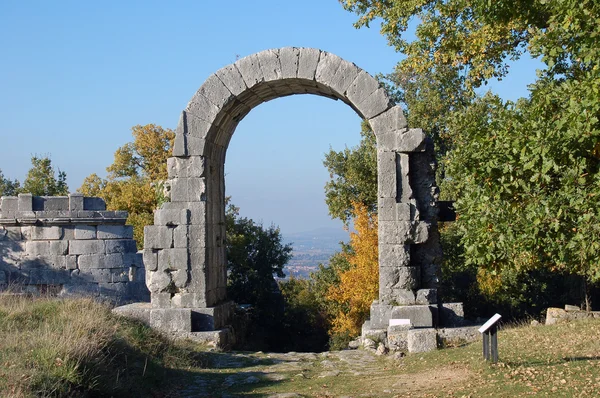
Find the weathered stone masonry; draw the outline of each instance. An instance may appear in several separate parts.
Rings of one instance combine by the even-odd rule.
[[[72,194],[67,197],[40,197],[21,193],[18,197],[2,197],[0,204],[0,289],[9,286],[25,291],[55,294],[60,296],[79,295],[93,296],[119,303],[146,300],[149,294],[145,284],[145,272],[141,254],[137,253],[132,227],[125,225],[128,213],[123,211],[107,211],[103,199]]]
[[[155,212],[155,225],[145,229],[144,256],[152,304],[146,317],[153,326],[172,332],[190,332],[215,330],[227,325],[232,310],[226,294],[225,224],[225,195],[224,166],[227,147],[238,123],[257,105],[276,98],[296,94],[316,94],[345,102],[370,124],[377,138],[378,161],[379,251],[380,285],[379,301],[374,303],[366,330],[387,328],[390,318],[410,318],[411,324],[431,328],[434,324],[434,308],[437,304],[437,275],[441,253],[437,230],[437,190],[434,177],[435,164],[432,145],[420,129],[409,129],[401,109],[392,102],[377,80],[355,65],[327,52],[315,49],[289,47],[260,52],[241,59],[211,75],[195,94],[181,115],[176,132],[173,155],[168,161],[169,180],[171,201]]]

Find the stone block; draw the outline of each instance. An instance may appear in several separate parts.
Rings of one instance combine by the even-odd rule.
[[[108,283],[112,282],[112,274],[110,269],[94,268],[84,268],[86,269],[81,269],[78,275],[79,278],[87,282],[102,283]]]
[[[370,308],[370,314],[369,319],[370,323],[370,327],[374,329],[379,329],[387,327],[392,312],[393,306],[388,304],[379,304],[378,302],[374,302]]]
[[[61,239],[62,235],[62,228],[58,226],[31,226],[31,240],[57,240]]]
[[[410,245],[387,244],[381,243],[379,245],[379,259],[381,267],[406,267],[410,265]]]
[[[188,253],[186,248],[174,248],[172,249],[165,249],[158,252],[158,269],[161,271],[188,270]]]
[[[346,96],[350,101],[353,104],[357,107],[379,88],[379,84],[376,79],[371,76],[365,71],[361,70],[346,91]],[[370,118],[363,114],[363,118]],[[377,115],[370,115],[371,118]]]
[[[164,309],[153,308],[150,312],[150,327],[166,332],[192,332],[192,313],[191,309],[172,308]]]
[[[411,353],[419,353],[432,351],[437,349],[437,334],[435,329],[431,328],[426,328],[424,329],[413,329],[409,330],[407,334],[408,340],[408,351]]]
[[[414,229],[412,224],[410,222],[394,221],[381,221],[378,226],[379,234],[381,243],[388,245],[403,245],[412,241],[413,241],[413,233]]]
[[[66,269],[71,270],[77,269],[77,256],[75,255],[67,255],[66,257],[65,255],[66,263],[65,262]]]
[[[369,123],[376,136],[380,134],[385,133],[399,131],[404,130],[407,126],[407,122],[401,107],[398,105],[396,105],[384,112],[375,117],[369,119]]]
[[[378,176],[378,196],[381,198],[391,198],[396,199],[397,195],[396,157],[396,152],[387,151],[385,152],[378,152],[377,156]]]
[[[213,104],[222,109],[229,103],[235,99],[235,97],[222,81],[218,78],[216,74],[212,74],[212,75],[208,77],[201,87],[200,87],[196,95],[201,95],[205,97]]]
[[[171,293],[155,293],[151,295],[151,304],[152,308],[171,308]]]
[[[140,321],[148,326],[150,323],[150,303],[143,303],[139,302],[113,308],[112,312],[115,314]]]
[[[19,209],[19,201],[18,197],[4,196],[0,197],[0,212],[5,213],[16,213]]]
[[[188,236],[188,244],[190,248],[200,248],[206,246],[206,225],[190,225],[187,230]]]
[[[23,239],[22,232],[22,228],[20,227],[2,226],[4,227],[0,227],[0,241],[19,241]],[[23,227],[28,229],[31,227]]]
[[[195,225],[200,225],[204,226],[206,222],[206,202],[202,201],[203,202],[192,202],[188,203],[188,208],[190,212],[190,224]]]
[[[83,240],[96,239],[96,226],[92,225],[76,225],[74,228],[74,239],[79,239]]]
[[[381,223],[381,221],[396,221],[396,199],[393,197],[380,197],[378,200],[378,219]]]
[[[173,247],[173,228],[165,226],[144,226],[144,249],[168,249]]]
[[[389,97],[386,90],[382,87],[376,90],[361,102],[355,105],[366,120],[374,117],[378,115],[391,108],[394,104],[392,100]]]
[[[314,80],[317,67],[321,55],[321,51],[317,49],[309,48],[299,48],[299,56],[297,76],[299,79]]]
[[[466,344],[478,341],[481,335],[478,330],[480,326],[467,326],[469,327],[464,327],[442,328],[437,330],[437,334],[439,345],[442,347],[455,347],[462,346]]]
[[[69,199],[69,211],[81,211],[85,210],[84,205],[84,197],[82,194],[76,193],[72,193],[68,195]]]
[[[193,202],[204,201],[206,197],[206,190],[204,178],[176,178],[171,180],[171,200],[177,202]]]
[[[161,226],[171,226],[184,225],[188,224],[189,220],[189,210],[185,209],[160,209],[155,211],[154,216],[154,225]]]
[[[241,74],[235,65],[229,65],[225,67],[218,70],[215,74],[223,83],[227,88],[233,95],[238,96],[247,90],[247,87]]]
[[[187,158],[182,158],[172,157],[167,159],[167,167],[169,178],[205,177],[205,158],[202,156],[191,156]]]
[[[18,211],[21,212],[32,212],[33,210],[33,196],[30,194],[18,194]]]
[[[396,305],[415,305],[415,295],[413,291],[404,289],[396,288],[386,289],[382,290],[380,286],[380,295],[385,295],[386,302],[390,303],[394,303]]]
[[[117,253],[112,254],[94,254],[78,255],[77,260],[78,268],[82,270],[85,269],[97,268],[100,269],[107,269],[111,268],[120,269],[124,268],[125,264],[125,258],[123,254]]]
[[[47,256],[62,255],[66,255],[69,248],[69,241],[64,241],[59,240],[55,241],[26,241],[26,250],[29,256]]]
[[[400,152],[421,152],[425,151],[426,136],[424,132],[420,129],[411,129],[397,135],[396,140],[396,150]]]
[[[298,66],[299,62],[299,49],[294,47],[284,47],[279,50],[279,56],[281,67],[281,77],[284,79],[293,79],[297,77]]]
[[[322,51],[317,67],[315,75],[315,80],[320,83],[328,87],[330,86],[342,61],[342,59],[336,55],[323,51]]]
[[[260,83],[264,81],[264,76],[261,70],[260,65],[257,54],[253,54],[237,60],[234,64],[240,73],[244,81],[246,86],[250,89]]]
[[[153,295],[158,292],[161,292],[170,285],[171,281],[171,277],[167,272],[159,271],[147,271],[145,277],[146,275],[146,284]]]
[[[98,225],[97,230],[97,239],[133,239],[133,226],[127,225]]]
[[[332,90],[341,96],[345,96],[347,90],[351,84],[356,78],[360,72],[360,68],[359,68],[354,64],[350,62],[346,61],[342,59],[336,74],[331,81],[330,85],[329,85]]]
[[[32,196],[32,207],[33,211],[53,211],[68,210],[69,206],[69,201],[68,197],[64,197],[54,196],[56,197],[48,196]]]
[[[101,254],[105,253],[105,242],[102,240],[71,240],[69,244],[69,254],[75,255],[90,254]]]
[[[412,326],[417,328],[428,327],[434,327],[434,314],[437,310],[437,307],[426,305],[411,305],[409,306],[395,306],[392,311],[392,319],[410,319]]]
[[[102,198],[96,197],[84,197],[83,210],[104,211],[106,210],[106,206],[105,202]]]
[[[219,113],[221,108],[209,101],[206,97],[201,94],[197,92],[192,98],[185,109],[186,115],[193,115],[198,118],[205,121],[205,122],[212,123]],[[176,155],[174,152],[174,156],[180,156]]]
[[[182,288],[186,286],[188,281],[189,276],[188,273],[187,269],[180,269],[172,271],[171,272],[171,278],[176,288]]]
[[[387,334],[388,348],[392,351],[397,351],[408,352],[408,331],[412,328],[411,325],[396,325],[387,327]]]
[[[158,266],[158,251],[154,249],[145,248],[143,251],[143,263],[145,268],[149,271],[153,271],[157,270]]]
[[[276,81],[280,79],[282,75],[281,66],[279,58],[279,50],[268,49],[270,50],[261,51],[257,56],[264,79],[264,81]]]
[[[63,269],[67,268],[66,262],[67,256],[61,255],[47,255],[43,256],[28,256],[22,259],[20,266],[21,269],[33,269],[42,268]]]
[[[178,225],[173,230],[173,248],[188,248],[188,233],[189,225]]]
[[[204,293],[177,293],[172,296],[171,302],[173,307],[182,308],[201,308],[206,307],[206,297]]]
[[[137,251],[136,242],[131,239],[124,239],[120,240],[105,240],[105,251],[107,254],[116,253],[134,253]]]
[[[436,304],[437,302],[437,289],[418,289],[416,295],[416,303],[417,305],[421,305]]]

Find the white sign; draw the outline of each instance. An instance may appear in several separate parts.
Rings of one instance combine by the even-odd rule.
[[[389,322],[389,326],[407,325],[411,325],[410,319],[390,319]]]
[[[481,326],[478,330],[480,333],[484,333],[485,332],[499,320],[501,319],[501,315],[497,313],[489,319],[485,324]]]

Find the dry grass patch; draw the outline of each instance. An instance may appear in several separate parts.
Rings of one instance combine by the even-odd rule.
[[[62,300],[43,298],[32,299],[21,296],[0,295],[0,396],[20,397],[35,396],[163,396],[169,385],[169,375],[178,378],[177,373],[185,369],[203,366],[197,349],[180,344],[175,345],[140,323],[117,318],[111,314],[110,308],[88,299]]]

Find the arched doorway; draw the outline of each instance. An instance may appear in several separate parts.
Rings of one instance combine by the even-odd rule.
[[[192,98],[180,117],[172,156],[168,161],[170,200],[155,213],[155,225],[145,228],[144,257],[147,284],[151,294],[152,308],[149,320],[153,326],[175,332],[208,331],[217,330],[227,325],[231,315],[231,303],[227,301],[226,289],[224,164],[228,145],[238,123],[258,104],[277,98],[297,94],[313,94],[344,101],[362,118],[368,120],[377,138],[378,158],[379,254],[380,282],[379,300],[371,314],[385,324],[394,306],[426,306],[437,303],[437,270],[441,254],[437,232],[437,189],[435,182],[433,149],[421,129],[408,129],[402,110],[390,100],[386,92],[372,76],[352,63],[319,49],[286,47],[253,54],[221,69],[209,77]]]

